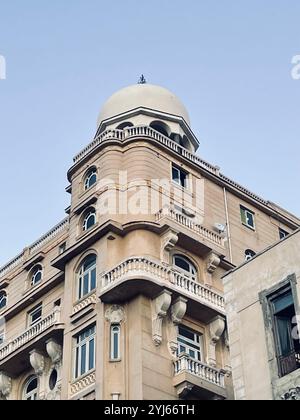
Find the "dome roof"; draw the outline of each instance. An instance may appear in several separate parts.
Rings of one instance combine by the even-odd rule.
[[[98,127],[101,122],[115,116],[137,108],[142,107],[170,114],[181,117],[190,125],[190,121],[188,113],[185,107],[176,95],[164,88],[159,86],[148,84],[137,84],[122,89],[111,96],[104,105],[100,113],[98,120]]]

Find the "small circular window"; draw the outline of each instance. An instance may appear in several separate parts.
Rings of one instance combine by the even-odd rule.
[[[56,384],[57,384],[58,376],[57,370],[54,369],[51,374],[49,380],[49,387],[51,391],[55,388]]]

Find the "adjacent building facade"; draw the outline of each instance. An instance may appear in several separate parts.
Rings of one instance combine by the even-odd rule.
[[[234,389],[236,399],[259,400],[300,400],[300,338],[299,334],[300,310],[300,230],[297,231],[281,241],[270,247],[245,264],[225,275],[224,280],[224,288],[227,305],[228,326]]]
[[[199,143],[191,129],[188,113],[178,98],[166,89],[143,83],[123,89],[112,96],[102,108],[94,140],[76,156],[68,174],[71,203],[64,220],[0,269],[0,395],[3,400],[68,399],[136,399],[233,399],[233,391],[222,277],[230,270],[298,228],[300,223],[299,219],[246,189],[222,174],[219,168],[201,159],[196,153]]]

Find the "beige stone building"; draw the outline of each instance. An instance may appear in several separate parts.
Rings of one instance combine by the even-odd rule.
[[[259,400],[287,400],[300,399],[300,343],[299,339],[300,307],[300,229],[286,238],[270,247],[224,277],[224,289],[227,307],[229,338],[234,388],[236,399]]]
[[[0,269],[0,394],[2,399],[12,400],[25,399],[114,399],[154,400],[199,399],[232,399],[233,395],[222,278],[225,273],[299,227],[300,220],[272,203],[261,198],[222,174],[219,168],[203,160],[196,153],[199,143],[191,128],[188,113],[178,98],[166,89],[141,83],[122,90],[113,95],[102,108],[95,137],[91,143],[76,156],[68,174],[71,203],[64,220]]]

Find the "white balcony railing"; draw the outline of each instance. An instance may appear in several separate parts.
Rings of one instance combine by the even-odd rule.
[[[172,266],[162,265],[161,263],[154,261],[147,257],[133,257],[126,260],[111,270],[102,275],[102,285],[104,290],[114,284],[134,278],[147,278],[155,280],[179,291],[182,292],[194,299],[223,313],[225,310],[225,305],[224,298],[221,293],[209,288],[176,270]]]
[[[182,373],[189,373],[220,387],[225,388],[225,372],[205,364],[199,361],[193,360],[189,356],[184,354],[179,357],[175,362],[175,375]]]
[[[25,345],[33,339],[37,337],[51,327],[59,323],[60,321],[60,312],[59,308],[50,314],[40,321],[29,328],[21,334],[7,343],[0,347],[0,361]]]
[[[181,213],[176,211],[171,208],[164,208],[159,211],[156,215],[156,220],[157,222],[161,221],[164,217],[167,217],[179,224],[198,234],[203,238],[221,247],[224,247],[224,240],[222,236],[206,228],[201,225],[196,223],[190,218]]]

